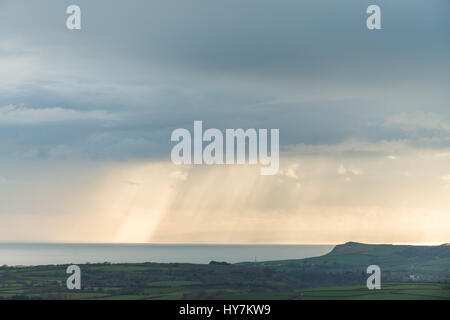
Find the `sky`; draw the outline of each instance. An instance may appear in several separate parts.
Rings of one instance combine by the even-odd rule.
[[[450,2],[446,0],[413,1],[249,0],[212,1],[208,0],[178,1],[169,0],[97,1],[0,0],[0,241],[207,243],[339,243],[349,241],[384,243],[450,243]],[[170,161],[171,133],[175,128],[193,129],[193,120],[201,120],[207,128],[276,128],[280,130],[280,170],[276,176],[261,176],[256,166],[176,166]],[[66,8],[73,3],[81,7],[82,30],[66,29]],[[366,8],[372,4],[380,5],[382,30],[366,29]]]

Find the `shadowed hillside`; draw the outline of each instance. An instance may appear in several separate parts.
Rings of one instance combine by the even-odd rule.
[[[375,264],[381,267],[382,275],[385,279],[394,281],[414,279],[415,280],[434,280],[450,278],[450,246],[447,244],[436,246],[421,246],[401,245],[379,244],[366,244],[354,242],[348,242],[341,245],[337,245],[331,252],[323,256],[312,258],[294,260],[263,262],[261,263],[266,266],[272,266],[278,269],[289,270],[309,270],[324,271],[332,273],[339,272],[360,272],[365,273],[367,266]]]

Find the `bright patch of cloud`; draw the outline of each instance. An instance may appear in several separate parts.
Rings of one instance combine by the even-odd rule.
[[[417,113],[405,113],[394,115],[388,118],[385,123],[386,126],[397,126],[405,130],[409,131],[413,131],[418,129],[435,130],[442,130],[450,133],[450,124],[441,118],[442,116],[434,113],[424,112],[419,112]]]

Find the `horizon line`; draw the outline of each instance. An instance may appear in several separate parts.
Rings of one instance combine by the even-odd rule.
[[[266,243],[234,243],[212,242],[85,242],[69,241],[71,242],[63,241],[10,241],[0,240],[0,244],[63,244],[94,245],[181,245],[205,245],[228,246],[272,246],[290,246],[301,245],[308,246],[306,245],[315,246],[335,246],[345,244],[349,242],[372,245],[400,245],[423,246],[438,246],[450,243],[445,241],[441,242],[395,242],[391,243],[385,242],[375,242],[371,243],[367,242],[362,242],[350,240],[345,242],[335,243],[306,243],[288,242]]]

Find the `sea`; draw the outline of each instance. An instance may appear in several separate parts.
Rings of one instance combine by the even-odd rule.
[[[324,255],[333,249],[335,245],[224,245],[202,244],[86,244],[64,243],[0,243],[0,266],[6,265],[11,266],[25,266],[71,264],[100,263],[106,262],[115,263],[140,263],[145,262],[168,263],[185,263],[206,264],[212,261],[226,262],[230,263],[298,259]]]

